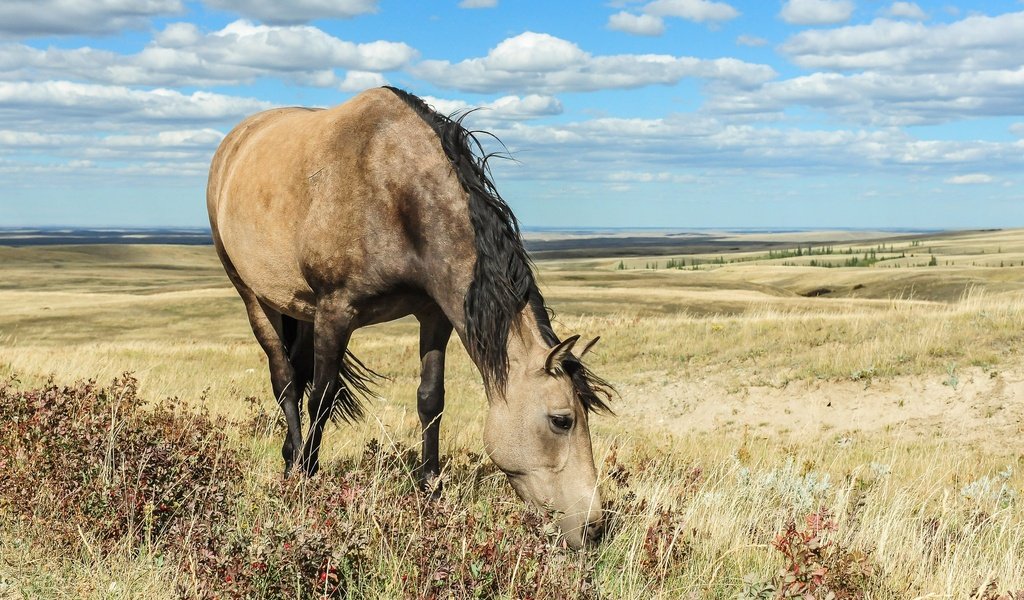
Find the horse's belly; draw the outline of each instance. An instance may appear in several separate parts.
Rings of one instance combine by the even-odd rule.
[[[316,303],[314,293],[301,277],[301,274],[297,274],[286,269],[277,269],[270,267],[248,275],[241,275],[248,281],[252,281],[250,287],[263,302],[278,312],[301,320],[312,321],[316,311]]]

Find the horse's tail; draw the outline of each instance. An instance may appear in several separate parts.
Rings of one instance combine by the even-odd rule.
[[[335,421],[353,422],[361,419],[364,414],[363,401],[375,397],[371,386],[386,377],[372,370],[350,351],[347,349],[339,369],[337,387],[338,391],[331,409],[331,419]]]
[[[330,417],[333,421],[355,422],[364,416],[364,401],[375,397],[371,387],[380,380],[387,378],[369,368],[349,350],[346,350],[337,375],[336,386],[337,392],[331,404]],[[305,384],[305,389],[301,390],[303,394],[311,392],[313,373],[312,323],[304,323],[286,315],[282,315],[282,337],[297,379]]]

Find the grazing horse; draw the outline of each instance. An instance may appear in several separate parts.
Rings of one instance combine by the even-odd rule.
[[[514,216],[493,185],[476,137],[456,119],[436,113],[418,97],[389,87],[369,90],[331,109],[280,108],[249,116],[223,140],[212,161],[206,196],[215,249],[246,307],[253,333],[268,356],[272,387],[285,416],[288,430],[282,450],[286,476],[296,463],[308,475],[316,474],[323,427],[329,418],[353,421],[362,415],[361,401],[374,374],[346,349],[352,332],[361,327],[414,314],[420,324],[421,381],[416,395],[423,434],[421,479],[428,490],[437,491],[439,474],[438,435],[443,406],[445,349],[454,329],[482,375],[489,405],[484,434],[485,449],[523,500],[558,512],[558,524],[574,548],[599,537],[602,512],[588,424],[588,412],[606,411],[611,388],[586,368],[573,350],[579,335],[560,341],[553,330]],[[308,389],[309,428],[303,444],[299,404]]]

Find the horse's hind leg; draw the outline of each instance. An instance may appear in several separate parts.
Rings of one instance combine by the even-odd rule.
[[[417,392],[417,406],[422,428],[422,463],[420,476],[423,489],[436,499],[441,493],[439,450],[439,436],[441,416],[444,406],[444,368],[446,347],[452,331],[452,324],[439,309],[428,313],[416,315],[420,323],[421,380]]]
[[[289,473],[294,461],[294,450],[302,447],[300,416],[298,408],[298,401],[303,392],[303,388],[296,385],[296,375],[283,340],[283,327],[282,316],[277,312],[262,304],[248,288],[241,286],[236,286],[246,306],[248,317],[255,336],[268,357],[273,392],[285,415],[288,431],[282,452],[285,464],[285,475]]]
[[[347,302],[337,297],[319,299],[313,326],[313,382],[308,401],[310,424],[308,434],[303,448],[302,465],[308,476],[314,475],[319,470],[319,455],[323,429],[334,408],[334,404],[340,390],[339,386],[346,384],[339,376],[339,371],[352,330],[354,315],[352,308]]]
[[[294,399],[290,396],[282,403],[282,409],[287,405],[286,413],[294,411],[296,436],[291,436],[291,425],[289,420],[289,435],[286,435],[281,454],[286,462],[286,475],[294,462],[295,453],[301,451],[301,413],[299,403],[313,377],[313,324],[281,314],[281,336],[287,352],[288,360],[293,370],[291,389],[295,389]],[[279,401],[283,398],[279,395]]]

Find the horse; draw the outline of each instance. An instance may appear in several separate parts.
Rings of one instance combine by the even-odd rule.
[[[466,113],[444,116],[418,97],[387,85],[366,91],[331,109],[277,108],[247,117],[224,138],[212,160],[207,190],[207,203],[215,250],[243,302],[254,334],[268,358],[272,388],[288,425],[282,449],[286,477],[297,469],[311,477],[318,471],[323,428],[329,419],[351,422],[361,418],[374,373],[346,348],[352,334],[358,328],[413,315],[418,320],[421,373],[416,402],[422,427],[421,486],[437,495],[440,491],[439,431],[444,402],[445,351],[454,330],[483,377],[488,409],[483,437],[486,452],[524,501],[553,511],[568,544],[576,549],[601,537],[603,519],[588,421],[590,413],[610,412],[611,386],[586,367],[581,359],[593,342],[574,355],[578,334],[561,341],[555,333],[515,216],[496,188],[478,136],[462,125]],[[299,404],[307,392],[310,423],[303,442]]]

